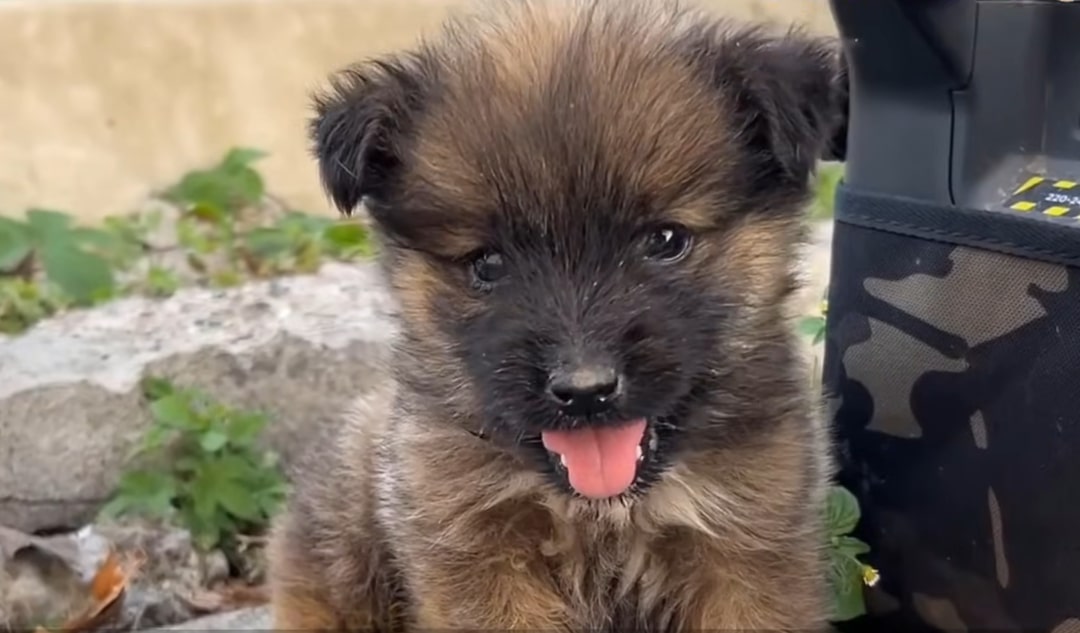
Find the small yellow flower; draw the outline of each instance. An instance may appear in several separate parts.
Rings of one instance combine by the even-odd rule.
[[[828,299],[822,299],[820,306],[820,312],[822,316],[826,316],[828,308]]]
[[[881,579],[878,571],[870,565],[862,564],[862,579],[865,585],[872,587]]]

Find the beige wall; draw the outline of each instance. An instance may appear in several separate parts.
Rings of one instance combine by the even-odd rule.
[[[91,219],[132,208],[154,188],[165,186],[188,169],[215,161],[228,147],[247,144],[271,152],[261,167],[272,190],[298,207],[314,211],[329,211],[318,183],[304,133],[309,94],[331,70],[361,57],[409,44],[421,32],[435,26],[455,0],[0,0],[0,214],[16,213],[28,206],[49,206]],[[705,4],[743,16],[805,22],[818,31],[832,31],[832,21],[825,0],[704,0]]]

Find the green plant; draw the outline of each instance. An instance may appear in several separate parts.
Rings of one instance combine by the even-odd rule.
[[[73,300],[76,305],[88,305],[111,296],[115,288],[115,280],[112,269],[115,260],[131,253],[115,235],[104,230],[74,225],[71,217],[58,211],[39,209],[31,209],[25,213],[25,219],[21,221],[11,218],[0,218],[0,274],[9,279],[15,277],[27,280],[40,268],[47,280],[55,285]]]
[[[38,321],[73,306],[88,306],[120,296],[138,294],[160,297],[171,295],[184,284],[232,286],[250,279],[316,271],[325,259],[352,261],[372,254],[367,228],[358,220],[323,217],[284,209],[266,193],[264,180],[253,164],[266,155],[256,149],[234,148],[212,167],[190,171],[159,195],[180,211],[176,224],[179,246],[154,247],[147,236],[162,225],[164,215],[160,209],[107,217],[100,228],[77,226],[69,215],[53,210],[31,209],[23,219],[0,217],[0,333],[19,333]],[[183,274],[152,259],[134,275],[134,264],[161,251],[175,249],[189,268]]]
[[[818,314],[806,315],[799,320],[798,327],[799,332],[810,339],[813,345],[818,345],[823,341],[826,334],[826,318],[828,305],[827,300],[823,300],[820,305],[820,310]]]
[[[52,284],[47,282],[39,283],[17,277],[5,279],[0,277],[0,333],[7,334],[19,333],[38,321],[57,313],[69,305],[67,297]]]
[[[846,621],[865,614],[863,585],[873,586],[878,580],[877,570],[859,560],[859,556],[869,553],[870,549],[866,543],[851,535],[862,514],[856,497],[842,486],[835,485],[830,488],[826,503],[826,544],[829,566],[829,580],[833,595],[834,621]],[[816,346],[823,341],[826,333],[828,306],[827,301],[823,300],[818,314],[807,315],[799,321],[798,330]],[[814,385],[820,389],[819,368],[815,358],[812,378]]]
[[[180,389],[161,379],[148,379],[143,386],[154,422],[129,458],[138,458],[141,465],[124,472],[114,496],[102,510],[103,516],[114,517],[131,514],[163,518],[176,522],[188,529],[199,546],[206,549],[234,541],[237,535],[254,533],[264,529],[284,498],[286,484],[273,453],[258,448],[256,440],[268,421],[263,414],[235,409],[212,399],[197,389]]]
[[[184,212],[178,226],[181,244],[188,249],[188,263],[217,286],[233,286],[248,277],[262,277],[292,273],[311,273],[318,269],[324,257],[347,260],[369,255],[371,251],[366,227],[355,220],[337,220],[289,210],[272,222],[259,222],[267,215],[260,206],[266,197],[263,179],[251,165],[266,155],[258,150],[239,148],[232,150],[216,165],[208,169],[191,172],[163,194],[166,199],[181,206]],[[224,255],[215,260],[210,254]]]
[[[878,571],[859,560],[859,556],[869,553],[870,549],[866,543],[850,535],[860,519],[860,508],[854,495],[844,487],[836,485],[831,488],[828,495],[826,507],[827,547],[829,566],[829,579],[833,593],[834,621],[846,621],[860,616],[866,613],[863,591],[863,585],[871,586],[878,581]]]
[[[812,188],[813,196],[808,212],[809,218],[816,221],[821,220],[828,220],[832,218],[834,213],[834,203],[837,187],[843,177],[844,169],[842,163],[821,163],[818,168]]]

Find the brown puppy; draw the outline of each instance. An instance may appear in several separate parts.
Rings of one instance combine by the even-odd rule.
[[[300,472],[288,512],[274,531],[271,574],[276,628],[295,630],[808,630],[824,626],[828,613],[821,516],[831,466],[826,433],[816,414],[785,313],[809,176],[840,115],[841,65],[829,43],[802,35],[735,26],[663,3],[502,1],[490,12],[454,21],[435,42],[345,71],[318,101],[312,132],[325,186],[338,206],[348,212],[364,200],[383,241],[381,261],[400,305],[402,329],[394,363],[395,386],[352,416],[336,442],[323,445]]]

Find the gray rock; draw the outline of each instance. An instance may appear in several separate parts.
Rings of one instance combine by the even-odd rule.
[[[187,289],[166,300],[125,299],[92,310],[72,312],[45,322],[20,337],[0,337],[0,498],[0,523],[25,531],[75,526],[90,517],[113,489],[127,453],[147,426],[149,417],[138,390],[138,381],[147,374],[162,375],[182,385],[197,386],[239,407],[264,409],[277,421],[267,430],[268,441],[289,463],[318,431],[332,424],[346,404],[386,378],[381,368],[393,335],[393,305],[372,264],[349,266],[328,263],[316,276],[277,279],[226,291]],[[804,256],[804,287],[795,301],[797,315],[817,310],[827,282],[832,223],[816,225]],[[807,352],[816,357],[822,351],[807,344]]]
[[[0,523],[26,531],[79,525],[93,514],[115,486],[128,451],[138,441],[151,419],[139,392],[139,380],[148,375],[163,376],[182,386],[195,386],[235,406],[266,411],[274,417],[266,433],[268,445],[280,452],[287,464],[319,430],[332,423],[346,404],[386,378],[381,366],[394,333],[392,303],[372,264],[350,266],[330,263],[316,275],[292,277],[250,284],[230,290],[186,289],[165,300],[131,298],[49,319],[18,337],[0,337],[0,511]]]
[[[270,611],[268,607],[253,607],[203,617],[188,621],[178,625],[159,629],[146,629],[150,631],[236,631],[242,630],[251,631],[272,631],[272,620]]]

